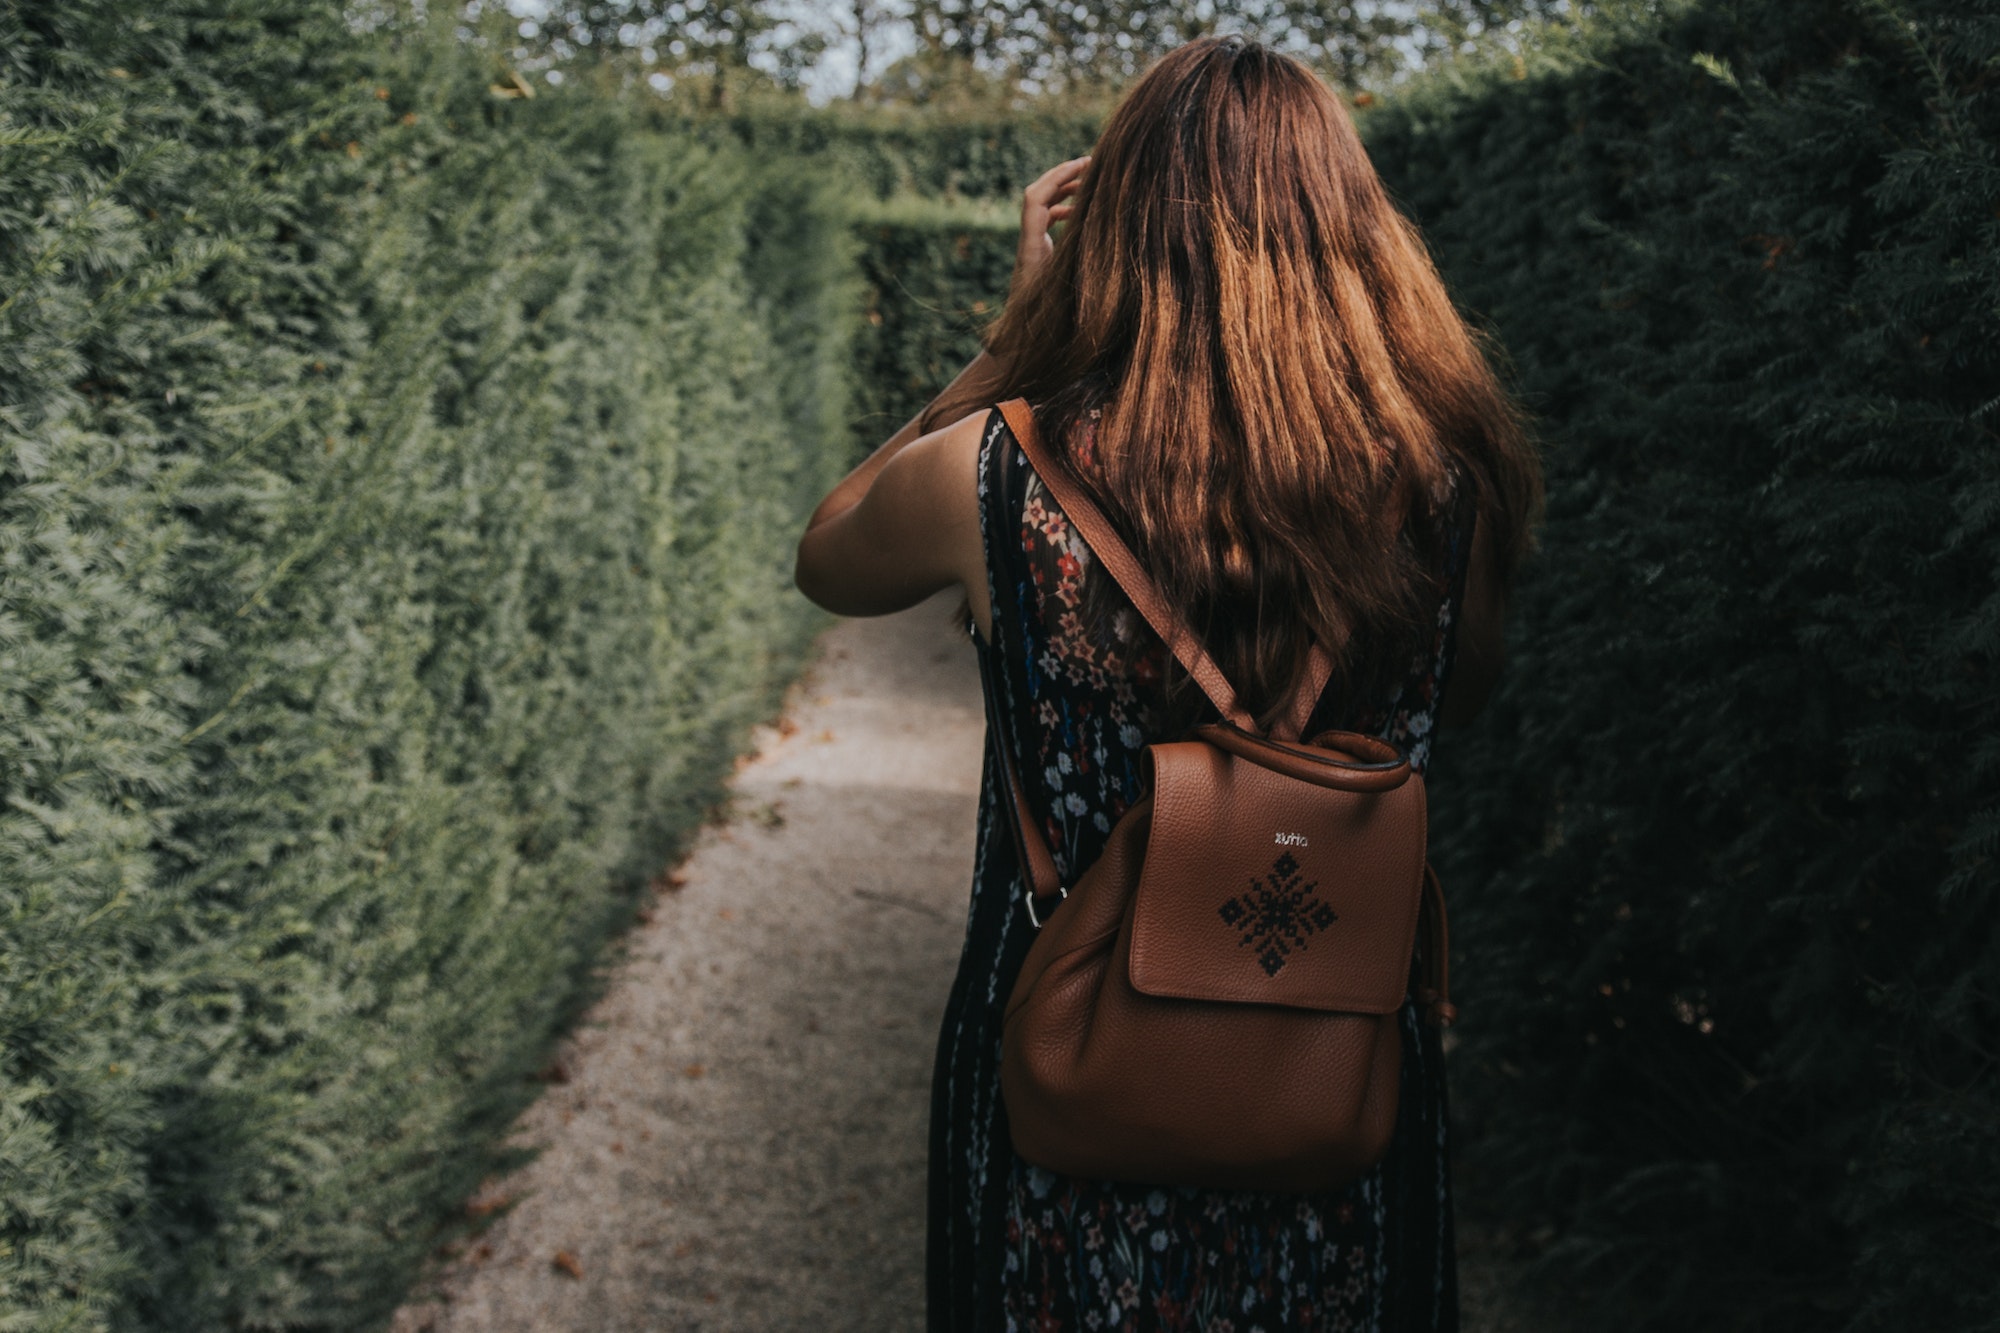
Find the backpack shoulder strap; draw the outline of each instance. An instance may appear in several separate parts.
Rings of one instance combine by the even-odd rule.
[[[1024,399],[1015,398],[999,405],[1005,420],[1038,476],[1109,574],[1222,715],[1232,725],[1253,733],[1258,729],[1217,664],[1162,595],[1095,503],[1042,442],[1030,407]],[[1331,673],[1331,658],[1316,644],[1312,647],[1306,688],[1293,701],[1286,740],[1299,737]]]
[[[1047,842],[1041,833],[1014,762],[1007,731],[1003,728],[996,704],[996,687],[985,654],[981,654],[982,693],[986,709],[989,739],[1006,808],[1001,818],[1012,829],[1019,868],[1027,887],[1031,913],[1034,899],[1066,893]]]

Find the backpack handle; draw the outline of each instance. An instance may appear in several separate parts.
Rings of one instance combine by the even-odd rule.
[[[1360,793],[1380,793],[1395,790],[1410,780],[1414,773],[1408,757],[1378,738],[1342,731],[1324,731],[1307,746],[1255,735],[1227,725],[1209,724],[1195,728],[1193,736],[1257,765],[1318,786]]]

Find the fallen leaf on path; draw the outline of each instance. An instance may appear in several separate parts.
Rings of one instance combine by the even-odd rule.
[[[684,1076],[693,1079],[703,1078],[707,1072],[704,1064],[694,1063],[683,1067],[681,1071]]]
[[[735,914],[733,910],[728,908],[723,908],[718,911],[718,915],[719,919],[726,921],[734,920]]]
[[[468,1216],[475,1219],[484,1218],[508,1206],[514,1200],[511,1194],[496,1194],[484,1198],[476,1197],[466,1202],[463,1209]]]
[[[835,733],[830,729],[824,729],[817,734],[814,738],[817,742],[828,743],[835,741]]]
[[[572,1072],[567,1063],[560,1058],[550,1062],[530,1077],[535,1081],[559,1085],[566,1085],[572,1081]]]
[[[780,718],[776,725],[776,730],[781,738],[788,738],[796,734],[799,729],[797,722],[787,715]]]
[[[558,1250],[553,1257],[552,1266],[572,1279],[581,1279],[584,1274],[582,1263],[576,1255],[566,1250]]]

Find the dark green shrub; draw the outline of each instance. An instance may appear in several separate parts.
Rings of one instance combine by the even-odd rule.
[[[0,1328],[353,1328],[377,1323],[531,1087],[525,1080],[643,881],[710,805],[746,726],[769,707],[811,624],[787,584],[795,524],[838,466],[846,417],[848,226],[798,174],[640,125],[627,107],[588,95],[501,99],[478,48],[420,30],[357,31],[343,5],[269,0],[84,1],[0,10]]]
[[[1776,1330],[1977,1329],[2000,1322],[2000,1113],[1990,1052],[2000,1013],[1995,891],[2000,888],[2000,446],[2000,245],[2000,15],[1945,0],[1705,0],[1607,21],[1583,41],[1432,77],[1367,120],[1371,152],[1422,223],[1462,301],[1492,321],[1548,437],[1552,484],[1545,546],[1520,591],[1506,688],[1480,729],[1442,751],[1436,825],[1456,911],[1466,997],[1457,1099],[1475,1191],[1526,1229],[1544,1219],[1559,1229],[1547,1264],[1580,1328]]]

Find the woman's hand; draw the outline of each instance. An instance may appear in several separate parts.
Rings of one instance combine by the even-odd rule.
[[[1058,164],[1028,186],[1023,196],[1021,233],[1010,291],[1019,291],[1053,254],[1054,241],[1049,232],[1052,224],[1070,219],[1075,210],[1075,204],[1059,202],[1076,193],[1091,159],[1088,155]]]

